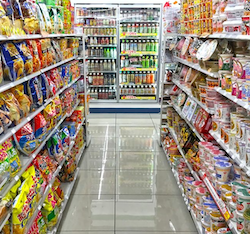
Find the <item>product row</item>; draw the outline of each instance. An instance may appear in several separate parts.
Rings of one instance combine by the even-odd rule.
[[[116,28],[84,28],[84,34],[87,35],[92,35],[90,36],[99,35],[115,35],[115,37],[117,32]]]
[[[88,71],[90,72],[94,72],[111,71],[116,71],[116,63],[114,59],[110,60],[111,59],[107,60],[88,60]]]
[[[141,87],[134,88],[123,86],[124,87],[120,89],[120,94],[123,95],[156,95],[156,91],[155,87],[149,87],[151,86],[140,88]]]
[[[159,44],[158,40],[127,40],[123,39],[122,41],[121,39],[121,51],[124,52],[129,51],[133,51],[152,52],[158,53],[158,50]]]
[[[132,67],[150,68],[158,68],[158,57],[156,56],[147,56],[137,57],[121,56],[120,65],[121,63],[121,68]]]
[[[78,51],[79,43],[78,39],[62,39],[58,40],[54,39],[37,39],[35,40],[31,40],[15,42],[5,42],[1,44],[1,51],[3,62],[0,61],[0,82],[2,82],[3,78],[7,80],[14,81],[19,79],[23,77],[38,71],[41,69],[77,55],[78,55]]]
[[[88,50],[88,55],[92,57],[100,57],[113,58],[117,58],[117,50],[116,48],[112,48],[108,47],[109,48],[101,47],[89,47]]]
[[[35,77],[26,82],[12,88],[0,94],[1,100],[1,104],[0,108],[1,112],[0,131],[1,134],[5,132],[8,128],[18,124],[32,112],[42,106],[49,98],[54,96],[57,92],[72,81],[76,79],[80,76],[79,66],[77,60],[72,62],[53,69],[48,72],[44,73],[37,77]]]
[[[99,38],[95,37],[91,37],[89,41],[89,45],[117,45],[117,41],[116,37],[97,37]]]
[[[73,31],[72,24],[74,20],[70,7],[70,2],[67,0],[63,1],[62,4],[64,8],[64,11],[62,11],[57,7],[48,7],[43,3],[36,3],[24,0],[20,1],[13,0],[7,3],[3,2],[0,5],[0,9],[1,13],[2,23],[0,27],[0,31],[1,35],[7,36],[16,35],[37,34],[42,32],[53,33],[70,33]]]
[[[156,8],[151,9],[147,8],[143,9],[142,8],[140,9],[121,9],[120,12],[120,16],[121,20],[127,21],[125,20],[135,21],[137,20],[142,21],[159,20],[160,16],[160,10]]]
[[[101,17],[116,16],[116,9],[114,8],[86,8],[76,7],[76,15],[79,16],[84,16],[85,18],[90,17],[88,18]]]
[[[116,99],[116,90],[112,88],[90,88],[90,94],[91,98],[95,100],[100,99]]]
[[[123,33],[130,32],[141,33],[158,34],[159,32],[159,24],[151,24],[153,23],[145,24],[141,24],[137,23],[137,24],[122,23],[121,25],[120,23],[120,32]]]
[[[94,26],[92,27],[97,26],[116,26],[116,21],[115,19],[111,19],[105,18],[103,19],[84,19],[83,22],[83,26]]]
[[[155,72],[136,72],[130,71],[132,72],[127,71],[129,72],[120,72],[120,83],[123,84],[134,84],[138,85],[143,84],[154,84],[156,79],[155,78],[156,75]]]
[[[89,85],[115,85],[116,83],[116,76],[115,74],[111,74],[95,73],[89,73],[88,77]]]

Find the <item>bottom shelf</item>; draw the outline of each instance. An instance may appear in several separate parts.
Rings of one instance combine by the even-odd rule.
[[[61,207],[61,210],[59,214],[58,221],[56,225],[51,232],[47,232],[51,234],[56,234],[61,221],[63,216],[64,211],[67,205],[69,198],[74,186],[79,173],[79,168],[77,168],[75,174],[74,180],[72,182],[62,183],[62,190],[64,191],[65,197]]]
[[[201,222],[197,220],[193,211],[190,207],[188,200],[184,192],[184,188],[183,187],[180,183],[178,178],[178,174],[177,173],[172,166],[172,164],[169,158],[168,154],[165,149],[165,145],[161,142],[162,147],[168,161],[172,170],[174,177],[178,186],[180,190],[185,203],[190,213],[197,230],[199,234],[203,234]]]

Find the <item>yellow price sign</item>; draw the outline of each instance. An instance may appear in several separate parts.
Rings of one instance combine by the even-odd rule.
[[[227,210],[224,214],[224,217],[227,222],[230,218],[230,215],[228,211]]]

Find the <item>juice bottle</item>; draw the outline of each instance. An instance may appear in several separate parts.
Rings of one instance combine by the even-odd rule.
[[[149,70],[146,75],[146,83],[149,84],[150,84],[151,79],[149,78],[151,78]]]
[[[127,83],[130,83],[131,81],[131,75],[129,71],[127,73]]]
[[[135,83],[135,75],[134,71],[132,71],[130,76],[131,82],[131,83]]]
[[[122,40],[121,45],[121,50],[122,52],[125,51],[125,40]]]
[[[154,52],[158,53],[158,40],[155,40],[154,45]]]
[[[154,40],[151,40],[150,47],[150,51],[152,51],[153,53],[154,49]]]
[[[155,78],[154,80],[155,73],[153,72],[151,72],[150,77],[150,83],[153,84],[155,83]]]
[[[146,63],[145,56],[143,56],[142,59],[142,67],[145,68],[146,68]]]
[[[135,84],[139,84],[139,76],[138,72],[135,72]]]
[[[142,84],[146,84],[147,83],[147,79],[146,75],[147,75],[145,71],[144,71],[142,75]]]

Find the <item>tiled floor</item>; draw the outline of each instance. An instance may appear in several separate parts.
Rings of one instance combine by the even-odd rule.
[[[89,127],[92,138],[91,144],[86,151],[80,165],[80,173],[68,205],[63,218],[59,233],[66,234],[115,234],[141,234],[145,233],[152,234],[174,233],[187,234],[192,234],[197,233],[196,229],[184,203],[167,161],[158,141],[159,122],[160,116],[156,114],[91,114]]]

